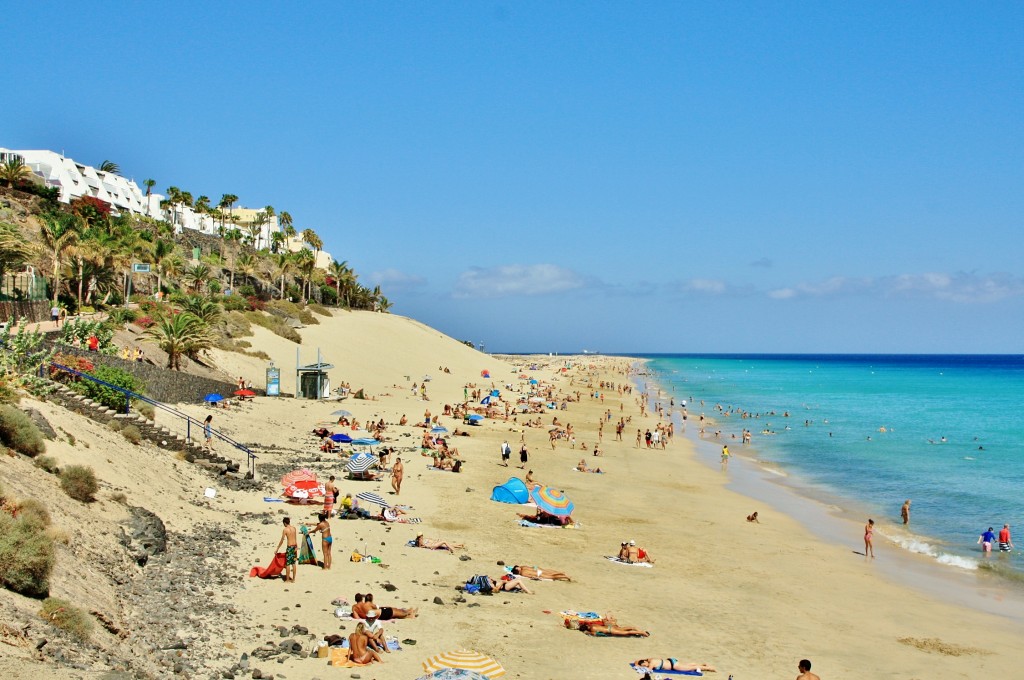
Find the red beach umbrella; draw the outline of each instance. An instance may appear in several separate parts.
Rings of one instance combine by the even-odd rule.
[[[317,474],[310,470],[306,468],[294,470],[286,474],[281,478],[280,482],[283,487],[288,487],[299,481],[317,481]]]

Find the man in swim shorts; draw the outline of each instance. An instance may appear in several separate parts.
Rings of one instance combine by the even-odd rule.
[[[796,680],[821,680],[817,674],[811,672],[811,661],[804,659],[799,662],[798,667],[800,671],[800,675],[797,676]]]
[[[998,536],[999,546],[999,550],[1002,552],[1008,552],[1014,548],[1012,541],[1010,530],[1008,524],[1004,524],[1003,528],[1000,531]]]
[[[296,576],[298,556],[297,531],[295,527],[291,526],[290,518],[286,517],[282,519],[284,527],[278,543],[275,549],[275,553],[279,551],[282,544],[286,542],[286,555],[285,582],[289,581],[294,582]]]

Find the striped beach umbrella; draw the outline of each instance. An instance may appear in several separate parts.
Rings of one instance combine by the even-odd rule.
[[[474,651],[464,650],[456,650],[431,657],[422,664],[425,672],[439,671],[447,668],[462,669],[478,673],[490,680],[504,676],[507,672],[498,662],[487,656]]]
[[[338,410],[331,413],[332,416],[343,417],[350,417],[354,414],[347,410]]]
[[[537,484],[530,491],[530,497],[540,510],[551,515],[558,516],[570,516],[574,509],[574,505],[561,490],[559,490]]]
[[[381,496],[373,492],[361,492],[356,494],[357,499],[386,508],[390,507],[390,504]]]
[[[306,468],[294,470],[286,474],[281,478],[280,482],[283,487],[287,487],[299,481],[307,481],[309,480],[316,481],[317,477],[316,473]]]
[[[378,459],[370,453],[361,452],[353,455],[346,464],[346,469],[352,472],[359,473],[367,471]]]
[[[416,680],[487,680],[486,676],[476,672],[463,669],[456,669],[446,668],[420,677]]]

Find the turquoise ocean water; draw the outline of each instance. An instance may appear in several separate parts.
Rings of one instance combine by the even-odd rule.
[[[1016,580],[1024,579],[1024,356],[802,355],[641,355],[648,360],[648,378],[662,390],[661,402],[668,408],[670,399],[687,402],[688,430],[692,433],[702,412],[717,423],[706,428],[706,438],[714,441],[714,430],[735,454],[744,455],[744,447],[730,436],[745,428],[753,432],[750,455],[784,471],[797,489],[824,496],[841,507],[861,509],[891,528],[884,533],[907,550],[924,554],[953,569],[994,571]],[[1009,522],[1018,550],[984,557],[975,541],[989,525],[997,530]],[[912,520],[909,533],[899,528],[899,509],[906,498],[912,499]],[[741,418],[743,410],[758,417]]]

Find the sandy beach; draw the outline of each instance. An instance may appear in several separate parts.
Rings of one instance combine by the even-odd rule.
[[[0,482],[18,495],[54,498],[53,523],[71,537],[59,551],[51,592],[111,616],[135,654],[165,654],[132,637],[133,629],[163,616],[130,596],[154,564],[113,574],[94,565],[119,547],[115,529],[128,513],[112,496],[120,493],[159,516],[169,531],[185,538],[200,525],[219,551],[210,571],[227,574],[201,592],[211,610],[194,612],[195,625],[166,632],[184,641],[198,677],[213,677],[265,644],[293,638],[308,652],[323,635],[351,633],[356,623],[335,618],[332,601],[371,591],[379,605],[420,608],[418,618],[384,623],[387,633],[407,642],[382,663],[356,669],[330,668],[325,660],[288,654],[250,662],[250,667],[292,679],[320,677],[417,678],[428,656],[464,647],[498,659],[511,678],[637,678],[627,664],[637,657],[673,658],[715,665],[721,679],[795,678],[798,660],[808,657],[823,680],[864,678],[927,679],[1018,676],[1021,625],[910,587],[880,567],[890,549],[879,541],[876,561],[864,560],[859,534],[827,542],[793,517],[727,488],[730,476],[699,461],[694,443],[678,432],[665,449],[635,448],[636,430],[656,427],[658,416],[641,417],[638,389],[630,395],[599,387],[601,380],[630,386],[631,359],[592,356],[499,358],[483,354],[411,319],[367,312],[340,312],[302,330],[301,363],[314,363],[319,347],[334,386],[346,382],[370,398],[328,402],[262,397],[230,409],[211,411],[199,403],[180,406],[199,418],[214,412],[216,427],[257,451],[262,489],[233,489],[165,449],[128,445],[117,434],[48,402],[30,403],[59,431],[74,432],[74,445],[64,438],[48,442],[48,454],[61,464],[91,464],[102,482],[98,502],[89,506],[64,498],[53,477],[18,458],[5,459]],[[264,501],[281,491],[274,469],[308,467],[324,479],[335,473],[342,494],[372,491],[410,507],[419,524],[332,520],[334,568],[299,566],[296,583],[249,578],[249,568],[269,562],[281,533],[281,517],[315,524],[315,508]],[[494,418],[467,429],[460,418],[439,417],[449,431],[468,429],[472,436],[448,438],[465,462],[461,474],[433,470],[418,448],[423,429],[411,424],[463,401],[463,389],[500,390],[504,398],[526,396],[531,378],[564,397],[582,394],[564,410],[543,410],[540,428]],[[390,482],[345,481],[341,457],[320,452],[311,431],[342,407],[361,422],[385,420],[387,444],[398,448],[406,470],[401,496],[392,496]],[[492,487],[526,472],[517,468],[520,442],[526,442],[533,478],[565,493],[575,504],[576,529],[520,527],[515,514],[529,509],[490,501]],[[564,570],[572,582],[528,581],[532,594],[465,595],[455,589],[476,574],[501,576],[500,562]],[[649,638],[596,639],[565,628],[559,611],[596,611],[651,633]],[[0,649],[0,670],[7,678],[48,676],[56,668],[31,646],[13,639]],[[296,345],[257,327],[252,346],[267,353],[282,370],[282,390],[293,393]],[[213,362],[226,373],[262,385],[266,361],[214,349]],[[657,560],[653,569],[618,565],[603,558],[632,538]],[[406,546],[421,530],[425,536],[467,544],[454,554]],[[547,432],[556,417],[576,429],[576,449],[564,440],[550,446]],[[36,603],[3,591],[0,603],[25,617]],[[116,662],[92,670],[60,670],[68,677],[98,677]],[[506,439],[513,447],[512,466],[500,466],[499,446]],[[611,411],[596,458],[591,455],[605,411]],[[584,474],[573,469],[581,457],[605,474]],[[380,564],[349,561],[353,550],[379,557]],[[119,645],[115,632],[98,630],[98,645]],[[615,441],[614,422],[627,417],[623,441]],[[428,402],[411,390],[413,382],[426,385]],[[758,525],[745,520],[754,509],[761,515]]]

